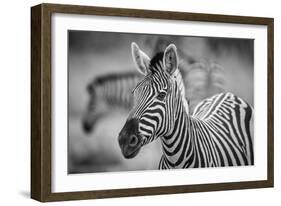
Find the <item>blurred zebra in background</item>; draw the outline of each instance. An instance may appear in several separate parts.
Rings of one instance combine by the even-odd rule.
[[[94,78],[87,86],[88,94],[89,98],[87,106],[84,112],[82,123],[83,130],[87,133],[90,133],[95,127],[98,122],[112,111],[116,109],[121,109],[129,112],[133,105],[133,98],[132,91],[135,87],[137,83],[141,80],[142,76],[132,68],[132,70],[127,72],[109,74],[105,74]],[[179,63],[179,70],[182,76],[185,87],[185,96],[189,104],[189,111],[191,114],[197,104],[204,99],[224,91],[224,71],[222,66],[205,60],[199,60],[192,56],[193,55],[182,48],[178,50],[181,60]],[[149,38],[144,44],[148,46],[152,44],[152,52],[155,53],[162,51],[168,46],[171,41],[169,37],[163,37],[161,38]]]
[[[141,77],[137,72],[122,72],[124,73],[109,74],[97,77],[87,86],[87,88],[89,99],[87,107],[84,113],[82,122],[83,126],[83,130],[87,133],[90,133],[94,128],[98,121],[105,116],[115,109],[123,109],[128,111],[133,105],[133,100],[131,96],[131,92]]]

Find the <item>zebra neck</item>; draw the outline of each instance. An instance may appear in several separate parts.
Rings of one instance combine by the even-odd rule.
[[[177,102],[178,106],[177,108],[174,127],[171,133],[163,137],[162,140],[163,155],[159,165],[160,168],[182,168],[186,167],[186,162],[188,162],[193,156],[194,151],[193,146],[191,143],[191,138],[189,138],[190,125],[189,108],[188,103],[185,97],[185,89],[183,80],[180,72],[177,68],[172,75],[173,80],[176,82],[178,89],[180,95]],[[188,158],[186,158],[186,151],[188,151]]]
[[[192,160],[194,153],[193,141],[190,135],[191,120],[189,116],[185,111],[184,105],[180,102],[175,122],[175,124],[172,132],[168,135],[163,137],[162,140],[163,156],[159,166],[163,168],[183,168],[187,167]]]

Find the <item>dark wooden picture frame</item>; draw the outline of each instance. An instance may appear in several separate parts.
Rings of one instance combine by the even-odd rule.
[[[273,18],[249,17],[221,15],[159,11],[129,9],[111,8],[69,5],[45,4],[41,4],[31,8],[31,197],[42,202],[54,201],[117,197],[166,194],[225,190],[259,188],[273,187],[274,179],[274,144],[273,140],[274,132],[274,75],[273,68],[274,22]],[[153,18],[158,19],[195,21],[206,22],[215,22],[239,24],[263,25],[267,26],[267,62],[268,98],[268,118],[267,122],[268,126],[267,137],[268,144],[267,151],[267,180],[224,183],[190,185],[153,187],[145,188],[123,189],[105,190],[53,193],[51,189],[51,181],[52,177],[51,162],[51,121],[52,123],[51,106],[51,45],[51,16],[55,13],[61,13],[85,15],[115,16],[122,17]]]

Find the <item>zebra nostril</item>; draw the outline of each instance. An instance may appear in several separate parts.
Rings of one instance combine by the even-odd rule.
[[[138,140],[137,136],[133,135],[130,136],[129,144],[132,148],[133,147],[137,145],[138,144]]]

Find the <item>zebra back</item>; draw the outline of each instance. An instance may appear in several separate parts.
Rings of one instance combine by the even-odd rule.
[[[233,145],[238,148],[247,160],[247,164],[252,165],[254,162],[252,129],[253,127],[253,108],[246,102],[239,97],[231,93],[220,93],[199,103],[194,110],[192,117],[193,119],[203,121],[209,131],[212,131],[212,134],[216,134],[220,137],[214,137],[218,139],[221,138],[225,138],[226,141],[233,142]],[[224,146],[229,149],[230,142]]]
[[[132,106],[133,102],[131,93],[133,89],[137,83],[141,78],[141,74],[140,76],[137,72],[125,72],[121,73],[117,73],[107,74],[100,76],[96,77],[90,84],[88,87],[88,91],[91,87],[90,98],[95,98],[94,102],[95,101],[102,100],[104,104],[106,104],[110,106],[114,106],[121,107],[126,109],[130,109]]]

